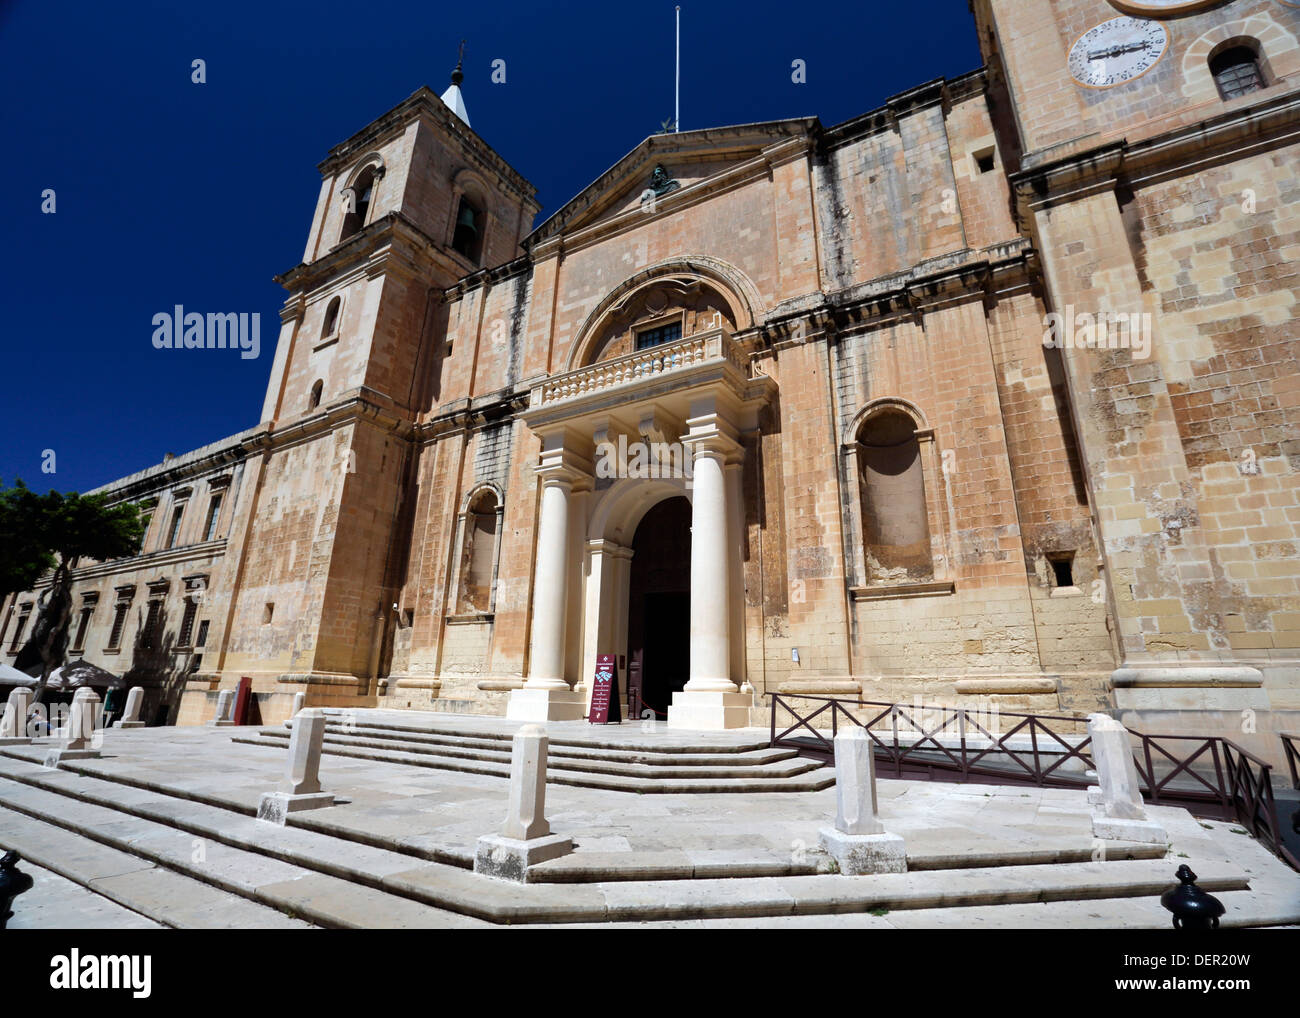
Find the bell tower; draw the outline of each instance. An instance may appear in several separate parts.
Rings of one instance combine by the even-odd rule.
[[[1141,729],[1223,735],[1280,764],[1276,729],[1293,724],[1300,698],[1300,627],[1294,607],[1300,572],[1294,552],[1300,521],[1285,509],[1296,504],[1297,448],[1287,437],[1294,429],[1300,281],[1281,267],[1300,241],[1300,196],[1294,185],[1299,146],[1300,6],[1275,0],[972,0],[994,88],[1012,108],[1021,154],[1011,175],[1018,220],[1039,251],[1048,313],[1043,343],[1061,358],[1104,562],[1096,596],[1107,599],[1121,656],[1110,683],[1119,718]]]
[[[417,426],[421,413],[437,400],[446,341],[442,292],[467,275],[512,260],[538,209],[534,189],[470,128],[460,85],[464,74],[459,64],[442,99],[425,87],[330,151],[319,167],[322,183],[301,263],[276,278],[288,292],[262,415],[265,443],[260,480],[222,672],[257,676],[258,691],[307,692],[309,704],[353,702],[372,695],[385,641],[395,623],[394,578],[406,538],[401,531],[413,495]]]

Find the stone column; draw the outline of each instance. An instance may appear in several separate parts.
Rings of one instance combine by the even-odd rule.
[[[879,819],[872,743],[864,728],[853,725],[837,734],[834,741],[837,800],[836,828],[823,828],[820,833],[821,846],[837,861],[841,874],[852,875],[907,871],[905,843],[901,837],[887,833]]]
[[[690,679],[686,686],[687,691],[734,692],[737,688],[730,678],[730,606],[728,601],[729,583],[728,512],[724,474],[724,452],[708,447],[696,447],[694,459],[691,539],[691,592]]]
[[[735,684],[742,687],[746,681],[745,608],[743,563],[745,524],[742,463],[738,460],[726,463],[725,476],[728,518],[728,585],[730,657],[730,677]]]
[[[10,691],[3,719],[0,723],[0,745],[28,745],[32,740],[27,735],[27,718],[32,696],[32,688],[20,686]]]
[[[125,729],[144,727],[144,723],[140,718],[143,696],[143,688],[137,686],[131,688],[128,693],[123,717],[119,723],[119,727]]]
[[[294,719],[289,743],[286,775],[275,792],[263,794],[259,806],[258,819],[283,825],[288,813],[334,805],[334,795],[322,791],[319,776],[319,768],[326,722],[325,712],[319,708],[303,709]]]
[[[1155,844],[1167,843],[1169,838],[1162,826],[1148,818],[1142,797],[1129,732],[1120,722],[1108,715],[1098,713],[1089,716],[1088,729],[1099,785],[1089,789],[1088,798],[1093,808],[1093,832],[1095,837],[1105,840],[1119,840]]]
[[[98,695],[89,687],[81,687],[74,696],[65,737],[60,746],[46,754],[45,766],[57,766],[62,760],[75,760],[101,757],[98,747],[103,737],[96,727],[96,719],[100,702]]]
[[[577,473],[567,465],[563,436],[557,436],[546,441],[538,471],[542,487],[537,533],[533,607],[528,677],[522,689],[513,690],[506,710],[509,719],[532,721],[579,720],[583,717],[582,695],[574,692],[565,678],[567,620],[570,598],[570,502]]]
[[[209,725],[215,727],[225,727],[233,725],[232,715],[234,704],[234,691],[228,689],[219,691],[215,716]]]
[[[688,440],[693,456],[692,485],[690,678],[682,692],[675,693],[668,712],[668,728],[707,730],[746,727],[751,698],[739,693],[737,685],[731,681],[731,582],[729,508],[724,470],[727,457],[740,449],[716,413],[692,419]]]
[[[530,724],[520,728],[513,738],[508,812],[500,834],[481,837],[477,845],[474,867],[476,873],[522,882],[526,881],[529,866],[572,852],[572,841],[568,837],[551,834],[545,815],[546,768],[548,749],[548,738],[542,726]]]

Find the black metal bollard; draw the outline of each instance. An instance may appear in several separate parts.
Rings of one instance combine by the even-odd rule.
[[[1207,930],[1219,928],[1219,918],[1227,911],[1220,900],[1200,889],[1195,883],[1197,876],[1185,863],[1176,872],[1180,884],[1169,889],[1161,897],[1161,904],[1173,914],[1173,926],[1177,929]]]
[[[17,870],[17,864],[21,858],[16,851],[10,851],[0,858],[0,929],[6,928],[8,919],[14,915],[10,907],[17,896],[30,890],[33,886],[33,877]]]

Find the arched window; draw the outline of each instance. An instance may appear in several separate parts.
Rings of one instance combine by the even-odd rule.
[[[452,242],[452,248],[475,264],[479,263],[482,251],[484,217],[482,209],[466,196],[462,195],[459,204]]]
[[[501,510],[495,491],[484,489],[474,496],[464,516],[461,563],[461,579],[457,607],[458,614],[483,614],[493,611],[493,588],[495,575],[499,519]]]
[[[330,300],[326,309],[320,338],[328,338],[334,336],[338,330],[339,314],[341,306],[341,297],[336,296]]]
[[[1221,98],[1225,101],[1265,88],[1265,81],[1257,52],[1249,46],[1239,43],[1211,57],[1210,68]]]
[[[857,449],[865,563],[868,583],[907,583],[933,579],[933,563],[921,452],[914,421],[907,414],[895,409],[886,409],[864,420],[857,434]]]
[[[345,215],[340,240],[345,239],[362,229],[369,221],[369,213],[378,179],[376,167],[368,167],[362,172],[344,195],[345,205]]]
[[[319,405],[322,397],[323,387],[323,380],[318,379],[312,386],[309,398],[308,410],[315,410]]]

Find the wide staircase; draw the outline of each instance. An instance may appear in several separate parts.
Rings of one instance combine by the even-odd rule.
[[[548,758],[548,783],[636,793],[733,793],[817,791],[834,785],[834,772],[821,761],[802,758],[796,748],[770,748],[764,735],[723,744],[703,740],[693,743],[676,738],[670,743],[654,733],[663,725],[653,726],[645,739],[604,737],[597,731],[568,736],[551,734]],[[463,723],[443,722],[434,714],[421,715],[421,723],[384,717],[379,711],[328,711],[323,753],[428,768],[509,777],[513,726],[493,724],[496,719],[484,719],[479,729],[468,735]],[[234,741],[287,748],[293,722],[235,737]],[[639,730],[639,724],[620,727],[619,734]]]
[[[470,855],[434,838],[415,839],[329,822],[329,810],[293,815],[284,828],[256,820],[252,806],[232,799],[219,780],[182,785],[167,773],[128,771],[110,757],[46,768],[38,746],[0,750],[0,846],[162,925],[178,928],[427,928],[651,923],[875,926],[1097,925],[1110,928],[1166,925],[1157,896],[1171,885],[1174,863],[1163,846],[1109,844],[1104,861],[1095,860],[1092,845],[1018,846],[956,854],[947,846],[910,851],[907,874],[842,877],[817,849],[742,863],[694,864],[680,853],[580,851],[534,868],[526,885],[475,876]],[[1254,876],[1232,860],[1195,859],[1200,885],[1229,906],[1228,925],[1295,923],[1297,902],[1251,889]],[[595,754],[603,767],[630,762]]]
[[[472,926],[812,918],[837,914],[837,923],[911,910],[936,910],[934,920],[954,921],[953,911],[1034,903],[1061,911],[1062,920],[1082,900],[1093,919],[1120,925],[1135,899],[1152,899],[1171,884],[1171,867],[1162,847],[1130,846],[1103,862],[1090,861],[1087,849],[1048,858],[974,858],[958,869],[948,857],[910,857],[911,873],[852,878],[825,875],[826,859],[818,854],[730,877],[695,875],[645,860],[620,869],[595,856],[569,856],[538,867],[533,883],[518,886],[473,875],[468,860],[377,837],[364,842],[294,823],[282,829],[213,802],[172,794],[160,785],[146,788],[71,765],[56,770],[6,754],[0,758],[0,845],[162,925],[178,928],[398,927],[439,928]],[[1221,895],[1250,895],[1247,873],[1229,862],[1199,866],[1200,886]]]

